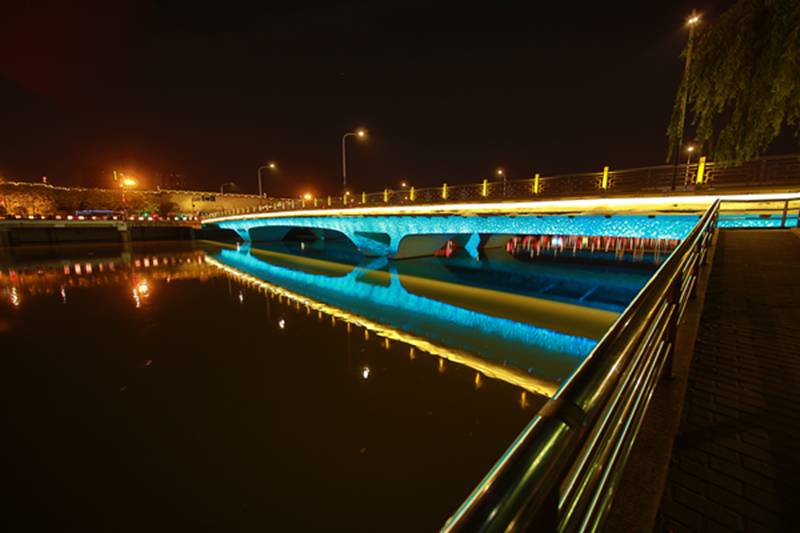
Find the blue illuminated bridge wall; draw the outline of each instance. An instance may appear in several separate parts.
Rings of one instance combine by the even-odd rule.
[[[457,239],[473,257],[477,257],[479,248],[490,246],[502,246],[512,235],[568,235],[678,239],[683,239],[697,222],[698,215],[541,215],[436,215],[432,216],[418,215],[377,216],[352,214],[335,216],[305,215],[277,217],[261,214],[207,220],[203,226],[234,230],[247,242],[265,242],[282,240],[292,229],[302,228],[312,231],[319,238],[325,238],[325,232],[336,232],[349,238],[365,255],[395,259],[432,255],[451,239]]]

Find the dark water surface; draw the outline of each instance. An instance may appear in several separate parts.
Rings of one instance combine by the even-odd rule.
[[[437,531],[454,512],[547,399],[514,384],[415,346],[415,337],[432,342],[430,333],[407,329],[408,343],[354,321],[333,316],[286,294],[278,294],[226,273],[209,263],[205,257],[222,258],[222,249],[177,244],[158,246],[6,250],[0,280],[0,353],[2,358],[3,482],[7,492],[1,526],[6,531]],[[394,279],[419,280],[429,263],[392,270]],[[449,294],[439,286],[450,281],[446,272],[442,280],[410,283],[414,291]],[[453,261],[448,269],[476,286],[476,273]],[[642,286],[650,273],[641,271],[623,284]],[[359,262],[327,267],[329,278]],[[382,275],[369,274],[364,282],[385,287]],[[474,290],[497,290],[495,277]],[[440,339],[442,349],[459,340]],[[292,262],[291,253],[282,252],[283,262]]]

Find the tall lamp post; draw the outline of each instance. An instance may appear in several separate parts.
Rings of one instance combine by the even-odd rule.
[[[693,152],[695,148],[694,146],[688,146],[687,149],[688,154],[687,161],[684,189],[688,186],[689,173],[689,169],[691,164],[691,159]]]
[[[221,209],[224,213],[224,187],[230,185],[234,185],[234,182],[229,182],[221,185],[220,191],[221,195]]]
[[[344,204],[346,201],[347,188],[346,175],[346,138],[349,136],[353,136],[362,137],[365,135],[365,131],[362,129],[360,129],[355,132],[349,132],[344,134],[342,138],[342,154],[343,176],[343,195],[342,199]]]
[[[507,194],[507,177],[503,169],[498,169],[497,172],[498,176],[502,176],[504,185],[503,190],[503,196],[505,197]]]
[[[259,195],[260,199],[263,195],[262,188],[262,179],[261,170],[269,168],[272,169],[276,168],[274,163],[270,163],[267,165],[265,165],[258,168],[258,177],[259,191]]]
[[[681,148],[683,143],[683,137],[689,89],[689,77],[691,62],[691,55],[693,43],[693,36],[695,25],[700,19],[695,10],[693,10],[692,15],[688,21],[689,27],[689,34],[683,84],[684,90],[681,106],[681,113],[675,145],[673,163],[674,170],[673,175],[673,184],[672,189],[674,190],[676,186],[677,167]]]
[[[136,185],[136,181],[130,178],[125,178],[121,180],[120,185],[122,191],[121,193],[121,197],[123,205],[124,216],[127,221],[128,215],[127,202],[125,194],[125,189],[124,189],[126,185],[132,187]]]

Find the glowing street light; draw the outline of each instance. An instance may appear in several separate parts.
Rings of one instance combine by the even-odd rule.
[[[355,132],[349,132],[344,134],[342,138],[342,154],[343,176],[343,201],[346,194],[347,185],[346,178],[346,145],[345,141],[348,136],[364,137],[366,133],[364,129],[360,129]]]
[[[262,188],[262,180],[261,170],[269,168],[270,169],[274,169],[276,165],[272,162],[267,165],[262,166],[258,168],[258,175],[259,193],[259,197],[263,197]]]
[[[694,146],[688,146],[687,149],[688,154],[686,170],[685,175],[685,188],[688,184],[689,172],[689,166],[690,168],[692,154],[695,148]]]
[[[504,197],[506,196],[507,186],[507,177],[503,169],[502,168],[497,170],[497,175],[502,176],[504,185],[503,189],[503,193]]]
[[[674,191],[676,184],[676,178],[680,149],[683,144],[683,137],[689,89],[689,77],[691,62],[691,55],[693,43],[693,37],[695,25],[701,20],[694,9],[692,15],[687,21],[690,30],[688,40],[687,51],[683,82],[684,86],[684,91],[681,106],[681,115],[676,138],[673,162],[674,171],[673,174],[673,184],[672,188]]]
[[[132,187],[138,184],[134,179],[128,178],[124,178],[120,183],[124,214],[125,219],[129,218],[128,217],[127,202],[124,190],[125,186]],[[122,174],[119,175],[122,177]]]

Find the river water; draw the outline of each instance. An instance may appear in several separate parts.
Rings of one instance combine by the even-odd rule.
[[[438,531],[649,278],[671,242],[594,242],[528,237],[478,259],[448,248],[437,258],[395,262],[363,259],[345,245],[293,242],[259,248],[183,243],[5,249],[0,264],[0,343],[2,356],[3,482],[8,491],[2,521],[5,531],[91,530],[122,531]]]

